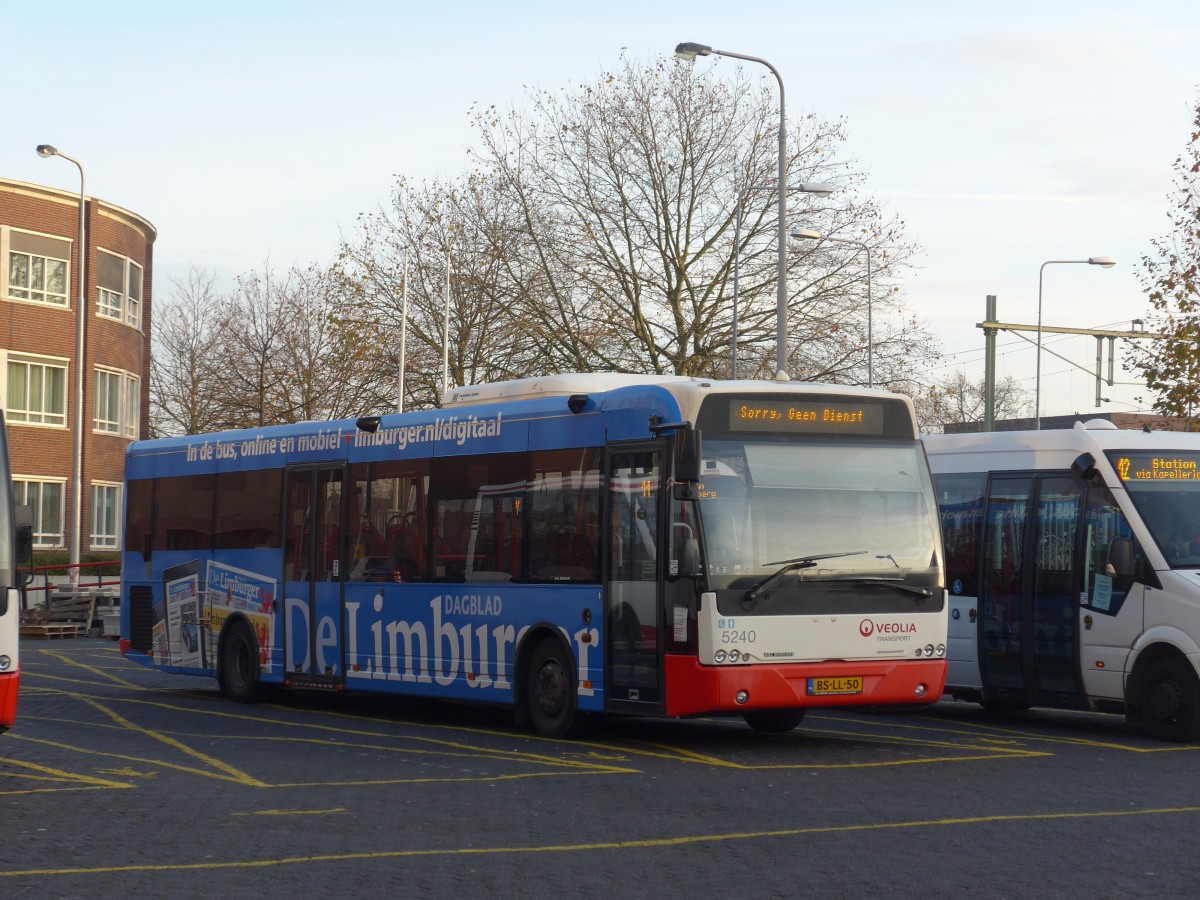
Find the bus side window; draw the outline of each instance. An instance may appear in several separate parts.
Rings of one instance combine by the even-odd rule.
[[[1085,580],[1086,605],[1098,612],[1110,615],[1118,613],[1133,583],[1132,574],[1119,572],[1108,560],[1114,538],[1122,538],[1133,541],[1133,557],[1140,555],[1140,550],[1133,538],[1132,529],[1109,489],[1103,486],[1088,489],[1086,512]]]
[[[987,473],[936,475],[935,482],[945,546],[946,583],[951,592],[956,595],[975,596],[979,594],[978,571]]]

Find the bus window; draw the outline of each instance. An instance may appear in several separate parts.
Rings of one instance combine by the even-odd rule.
[[[187,475],[158,480],[154,500],[155,531],[152,549],[156,551],[169,550],[208,551],[212,550],[212,531],[216,475]]]
[[[496,566],[505,565],[501,546],[502,530],[495,514],[497,498],[509,498],[507,531],[516,526],[519,507],[516,503],[525,483],[527,457],[517,454],[495,454],[486,456],[441,458],[432,460],[430,505],[433,513],[432,555],[433,579],[439,581],[464,582],[470,570],[473,580],[510,580],[511,574]],[[500,518],[505,517],[503,499],[500,503]],[[481,517],[483,508],[488,508],[488,515]],[[499,573],[485,577],[484,572]]]
[[[1133,539],[1132,529],[1108,487],[1092,487],[1088,492],[1086,511],[1085,577],[1086,605],[1097,612],[1109,615],[1116,615],[1125,601],[1133,581],[1131,573],[1120,577],[1108,562],[1110,548],[1115,538]],[[1140,552],[1135,545],[1135,556]]]
[[[599,581],[599,558],[600,480],[597,450],[588,448],[580,450],[554,451],[533,454],[528,494],[528,543],[530,550],[529,579],[534,580],[581,582],[593,583]]]
[[[940,475],[935,477],[946,558],[946,582],[952,594],[974,597],[978,596],[979,550],[982,530],[984,501],[987,477],[986,473]]]
[[[277,547],[279,540],[279,514],[282,477],[280,470],[257,470],[258,471],[222,472],[217,477],[216,502],[216,527],[214,537],[215,549],[248,549]]]
[[[354,525],[348,552],[349,580],[409,582],[428,577],[427,566],[425,517],[428,464],[424,459],[351,465],[350,471],[353,499],[350,522]]]

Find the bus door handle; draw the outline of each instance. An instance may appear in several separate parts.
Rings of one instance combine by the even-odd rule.
[[[977,611],[974,607],[969,610],[969,619],[971,623],[975,622],[977,618]]]
[[[1085,614],[1084,618],[1084,622],[1085,630],[1091,630],[1093,623],[1093,618],[1091,614]]]

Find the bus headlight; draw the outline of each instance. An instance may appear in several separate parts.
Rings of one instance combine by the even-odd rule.
[[[719,664],[725,662],[726,658],[726,651],[723,649],[718,649],[714,654],[714,661]]]
[[[8,671],[12,663],[11,658],[7,655],[0,655],[0,672]]]
[[[924,652],[927,657],[933,657],[935,653],[934,645],[929,644],[924,647]]]
[[[927,691],[927,686],[922,683],[917,685],[915,689],[915,693],[916,697],[920,698],[924,696]]]
[[[945,644],[939,644],[936,649],[937,657],[944,657],[946,653],[946,648]]]
[[[732,663],[736,663],[740,658],[740,654],[737,649],[733,649],[729,651],[729,661]]]

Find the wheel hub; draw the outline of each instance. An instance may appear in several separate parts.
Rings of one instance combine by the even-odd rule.
[[[540,669],[536,682],[536,697],[539,708],[548,715],[553,716],[562,710],[566,695],[566,681],[564,673],[560,666],[549,662]]]

